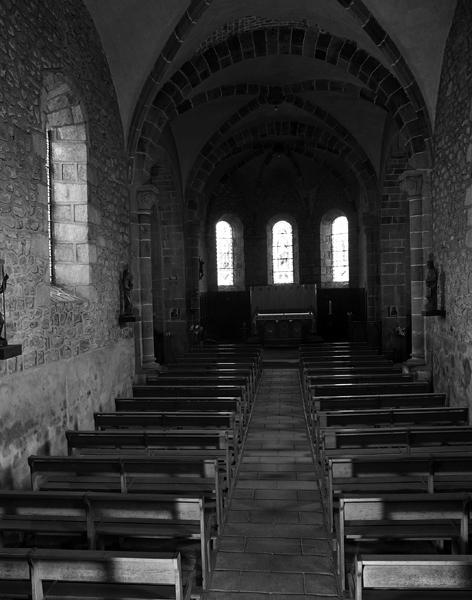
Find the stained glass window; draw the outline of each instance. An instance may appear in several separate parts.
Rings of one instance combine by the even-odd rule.
[[[333,282],[349,282],[349,259],[348,252],[349,248],[348,243],[348,219],[344,216],[340,216],[333,221],[332,226],[331,241],[332,253]]]
[[[272,249],[273,281],[274,284],[288,284],[293,283],[294,279],[293,248],[293,235],[292,226],[286,221],[281,220],[275,223],[272,229]]]
[[[216,224],[216,243],[217,265],[217,286],[230,286],[234,285],[234,253],[233,230],[230,224],[226,221],[222,220]]]

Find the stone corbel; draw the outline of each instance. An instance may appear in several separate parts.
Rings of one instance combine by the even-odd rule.
[[[423,183],[423,175],[420,171],[414,170],[407,170],[402,173],[399,177],[400,187],[401,191],[405,193],[408,198],[418,197],[422,195]]]
[[[158,200],[159,190],[154,184],[148,184],[140,187],[137,193],[137,210],[138,214],[145,215],[150,215],[154,207],[158,207]]]
[[[401,191],[405,193],[408,198],[416,198],[428,193],[430,179],[431,177],[431,169],[416,169],[412,170],[405,170],[399,177],[400,187]]]

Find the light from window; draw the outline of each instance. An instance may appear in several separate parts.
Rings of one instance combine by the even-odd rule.
[[[55,284],[54,253],[54,230],[53,201],[52,166],[52,131],[48,130],[46,133],[46,171],[47,193],[48,232],[49,262],[49,278],[51,284]]]
[[[333,282],[349,282],[349,268],[348,245],[348,219],[344,216],[340,216],[333,221],[332,226],[331,244],[332,248]]]
[[[234,284],[233,233],[231,225],[225,221],[219,221],[216,225],[216,243],[217,265],[217,286],[231,286]]]
[[[272,229],[272,251],[273,273],[273,284],[288,284],[293,283],[293,239],[292,226],[286,221],[280,221],[275,223]]]

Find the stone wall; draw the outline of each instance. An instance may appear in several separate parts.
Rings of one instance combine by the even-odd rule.
[[[471,367],[472,355],[472,137],[472,54],[471,50],[472,30],[472,4],[467,0],[459,0],[445,51],[437,108],[434,143],[435,157],[433,173],[433,250],[436,266],[440,269],[446,314],[446,318],[428,317],[426,321],[428,358],[432,366],[435,389],[448,393],[452,404],[468,404],[472,409]]]
[[[129,241],[129,211],[123,136],[114,89],[98,36],[88,13],[80,0],[3,0],[0,5],[0,74],[2,81],[0,92],[0,254],[10,278],[6,296],[9,343],[23,343],[23,355],[0,363],[0,417],[5,435],[0,450],[0,466],[4,483],[18,484],[23,478],[27,454],[48,448],[63,448],[62,426],[71,425],[70,415],[75,413],[81,425],[90,422],[92,408],[109,408],[112,395],[129,391],[133,371],[132,355],[134,351],[131,329],[118,327],[120,271],[128,261]],[[87,236],[72,248],[81,253],[70,259],[87,266],[87,286],[58,289],[51,286],[49,275],[46,161],[46,118],[42,113],[52,73],[56,82],[63,81],[75,96],[69,107],[73,112],[80,103],[81,110],[75,120],[69,115],[61,121],[61,106],[56,106],[54,126],[62,126],[61,135],[77,135],[78,129],[66,129],[81,120],[81,136],[86,137],[86,164],[54,156],[54,181],[80,181],[81,193],[86,195],[88,211],[75,210],[75,226],[81,218],[81,231],[87,227]],[[61,195],[61,220],[74,213],[74,197]],[[68,94],[58,94],[61,103]],[[64,242],[64,227],[59,242]],[[81,147],[81,162],[85,153]]]

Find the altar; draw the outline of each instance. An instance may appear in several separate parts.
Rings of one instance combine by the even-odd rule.
[[[253,333],[259,337],[262,344],[298,343],[316,333],[316,284],[291,284],[289,285],[252,286],[250,292]]]

